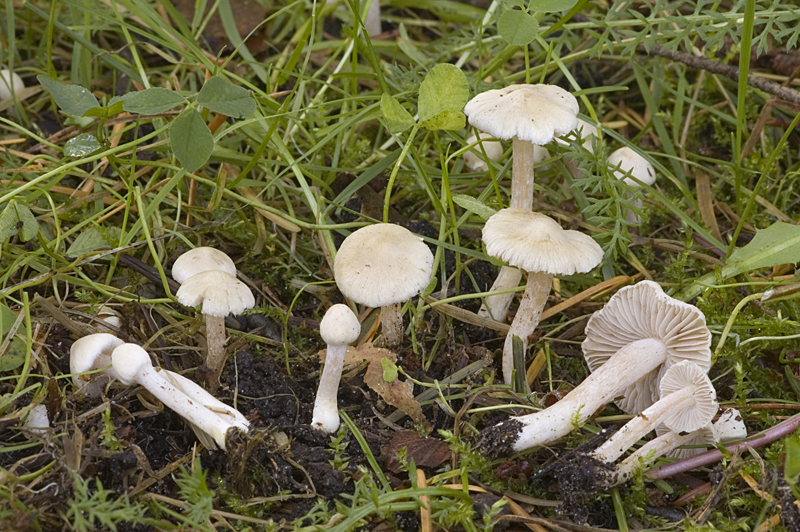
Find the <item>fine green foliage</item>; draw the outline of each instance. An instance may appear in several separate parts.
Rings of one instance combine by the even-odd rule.
[[[145,507],[137,503],[132,503],[127,496],[117,497],[112,491],[104,489],[100,482],[96,481],[93,489],[89,487],[89,483],[76,474],[73,477],[73,497],[68,501],[66,515],[76,532],[91,532],[99,526],[116,532],[120,523],[151,523],[152,519],[145,518]]]

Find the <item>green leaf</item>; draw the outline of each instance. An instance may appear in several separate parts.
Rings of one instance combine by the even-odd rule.
[[[393,382],[397,379],[398,375],[398,369],[395,363],[387,358],[383,357],[381,359],[381,365],[383,369],[383,380],[386,382]]]
[[[169,130],[169,136],[172,149],[182,166],[189,172],[193,172],[199,169],[211,156],[215,144],[210,130],[198,112],[192,108],[186,108],[172,123]]]
[[[36,236],[39,228],[38,223],[26,205],[11,200],[0,215],[0,245],[10,237],[18,234],[21,241],[26,242],[30,240]]]
[[[70,157],[84,157],[100,149],[102,146],[94,134],[88,133],[84,133],[67,141],[64,148],[64,155]]]
[[[121,234],[121,229],[117,227],[111,226],[109,228],[93,226],[80,233],[66,251],[66,256],[71,257],[78,257],[102,248],[112,248],[118,245]]]
[[[453,194],[452,196],[453,202],[466,210],[474,213],[485,221],[498,211],[486,205],[477,199],[471,196],[463,194]]]
[[[134,93],[130,93],[121,101],[123,110],[132,113],[148,115],[152,115],[162,113],[172,109],[185,102],[185,98],[174,92],[165,88],[159,87],[153,87]]]
[[[0,353],[0,372],[10,371],[20,366],[24,363],[26,354],[26,342],[16,336],[11,341],[7,349],[4,353]],[[0,339],[3,339],[7,333],[11,330],[18,317],[10,308],[3,304],[0,304]],[[25,335],[27,331],[23,323],[17,330],[17,334]]]
[[[397,134],[406,130],[415,125],[412,115],[392,96],[387,93],[383,93],[381,97],[380,107],[384,117],[387,127],[392,134]]]
[[[235,118],[245,118],[253,114],[256,108],[255,102],[247,89],[234,85],[221,77],[215,76],[210,79],[205,84],[197,96],[197,102],[212,111]]]
[[[529,7],[533,12],[547,13],[562,12],[571,9],[576,4],[578,0],[531,0]]]
[[[532,42],[536,37],[538,33],[538,22],[533,15],[521,10],[515,10],[511,9],[503,12],[498,23],[498,30],[502,38],[509,44],[516,46],[526,46]]]
[[[467,79],[463,72],[452,64],[445,63],[436,65],[429,71],[422,83],[419,91],[418,108],[420,125],[428,129],[443,129],[450,130],[463,128],[467,120],[461,111],[469,98],[469,87]]]
[[[64,112],[72,115],[83,116],[88,110],[99,106],[99,102],[90,91],[77,85],[68,85],[43,75],[38,75],[37,78],[40,83],[53,97],[59,108]]]
[[[786,482],[790,487],[795,497],[800,499],[800,488],[797,483],[800,479],[800,445],[796,436],[785,439],[785,450],[786,456],[784,464],[784,474]]]

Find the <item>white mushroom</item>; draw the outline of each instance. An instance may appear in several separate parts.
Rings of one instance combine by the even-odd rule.
[[[125,343],[110,333],[98,333],[85,336],[75,341],[70,348],[70,373],[72,373],[72,381],[76,390],[80,390],[89,398],[99,397],[106,383],[116,376],[112,368],[108,369],[101,374],[89,375],[84,374],[111,365],[111,354],[115,348]]]
[[[254,306],[255,300],[249,288],[230,274],[219,270],[209,270],[191,276],[182,283],[176,294],[177,301],[186,306],[194,307],[202,304],[202,311],[206,324],[207,354],[205,364],[213,374],[208,383],[212,388],[216,387],[226,359],[226,353],[224,348],[225,334],[224,318],[230,314],[237,315]]]
[[[36,436],[41,436],[47,433],[51,426],[49,417],[46,406],[45,404],[40,404],[33,407],[29,410],[22,423],[21,427]]]
[[[478,144],[463,154],[466,167],[475,172],[484,172],[488,171],[488,167],[487,163],[483,158],[484,151],[489,160],[496,162],[499,161],[503,154],[503,149],[502,144],[498,141],[482,140],[485,138],[492,138],[488,135],[477,131],[466,140],[467,145]],[[483,151],[481,149],[482,145]]]
[[[381,15],[380,0],[369,0],[370,4],[364,21],[364,25],[368,35],[371,37],[378,35],[382,32],[380,16]]]
[[[553,274],[569,275],[579,272],[586,272],[598,265],[603,256],[602,248],[590,237],[577,231],[565,230],[548,216],[516,208],[507,208],[499,211],[488,219],[483,230],[483,240],[486,245],[487,254],[528,272],[526,289],[514,320],[506,337],[503,355],[503,372],[505,383],[512,384],[513,356],[512,342],[515,335],[523,341],[523,353],[527,347],[527,339],[538,323],[551,289]]]
[[[112,356],[112,364],[119,380],[125,385],[137,384],[141,385],[166,406],[188,421],[192,426],[208,434],[215,444],[224,450],[226,445],[225,438],[230,428],[243,428],[241,418],[232,414],[230,407],[223,404],[225,412],[220,413],[216,411],[221,403],[206,392],[207,397],[198,399],[198,395],[203,390],[198,387],[194,388],[188,395],[153,367],[149,355],[142,347],[132,344],[124,344],[114,349]],[[247,425],[245,420],[244,429]]]
[[[710,367],[711,357],[710,345],[711,337],[702,312],[692,306],[667,296],[656,282],[642,281],[633,286],[625,287],[612,297],[603,309],[595,313],[587,323],[585,339],[582,346],[591,374],[579,385],[554,405],[539,412],[509,419],[482,432],[482,446],[491,454],[504,454],[550,443],[570,433],[576,425],[582,424],[604,405],[613,401],[626,413],[639,413],[659,399],[658,382],[665,371],[672,365],[682,360],[693,361],[705,372]]]
[[[24,89],[25,85],[21,77],[15,72],[13,74],[7,69],[2,69],[0,72],[0,101],[10,98]]]
[[[175,281],[182,284],[191,277],[203,272],[213,270],[222,271],[236,278],[237,270],[235,264],[231,258],[225,253],[210,247],[197,247],[186,252],[179,256],[172,265],[172,276]]]
[[[433,273],[433,255],[420,237],[400,226],[386,223],[379,223],[358,229],[345,238],[334,259],[334,275],[339,290],[350,300],[375,308],[380,307],[384,347],[392,347],[402,344],[402,323],[401,304],[420,293],[429,283]]]
[[[608,164],[613,168],[613,172],[617,179],[624,179],[625,183],[634,188],[639,188],[642,183],[649,186],[654,184],[656,179],[655,171],[652,165],[645,159],[629,147],[623,147],[613,152],[608,159]],[[626,213],[626,220],[631,223],[637,225],[641,223],[641,219],[634,211],[629,209]],[[643,205],[641,199],[637,199],[632,202],[632,206],[638,209]],[[626,192],[629,199],[633,197],[632,192]]]
[[[511,192],[509,207],[532,211],[534,184],[534,146],[549,143],[553,138],[567,133],[577,126],[578,102],[572,94],[554,85],[533,85],[521,84],[481,93],[468,102],[464,109],[470,124],[479,130],[499,139],[513,139],[512,153],[513,157]],[[481,314],[491,316],[496,320],[504,322],[513,293],[488,297]],[[519,273],[504,266],[490,291],[503,290],[517,286],[521,278]]]
[[[320,324],[320,333],[327,346],[324,368],[320,380],[313,411],[312,426],[329,433],[336,432],[340,423],[337,404],[338,388],[341,377],[347,345],[357,340],[361,330],[360,322],[350,308],[342,304],[335,304],[327,311]]]

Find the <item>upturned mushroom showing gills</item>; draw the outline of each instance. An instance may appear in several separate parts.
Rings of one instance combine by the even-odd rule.
[[[526,288],[520,305],[505,340],[502,367],[504,379],[507,384],[512,383],[513,355],[512,342],[515,335],[523,341],[523,353],[527,347],[527,339],[537,326],[551,288],[553,275],[567,275],[589,271],[600,263],[603,253],[599,245],[590,237],[577,231],[565,230],[548,216],[516,208],[508,208],[499,211],[488,219],[483,229],[483,240],[486,245],[487,254],[528,272]]]
[[[320,324],[320,335],[327,345],[327,349],[324,368],[320,380],[313,411],[312,426],[329,433],[335,432],[339,426],[339,418],[337,404],[338,388],[343,368],[347,345],[357,340],[361,330],[361,326],[357,318],[350,308],[342,304],[335,304],[327,311]]]
[[[226,450],[226,436],[229,430],[234,427],[245,431],[249,428],[247,421],[240,415],[232,414],[231,409],[197,386],[188,395],[153,367],[149,355],[142,347],[132,344],[123,344],[112,351],[112,364],[119,380],[124,384],[130,385],[135,383],[141,385],[166,406],[188,421],[193,427],[207,434],[219,448]]]
[[[467,103],[464,111],[473,127],[498,139],[513,139],[512,152],[513,159],[510,207],[531,211],[533,206],[534,178],[534,146],[546,144],[555,138],[571,131],[578,125],[577,115],[579,108],[576,98],[572,94],[557,86],[543,84],[537,85],[519,84],[478,94]],[[513,294],[500,294],[495,296],[489,296],[486,301],[486,312],[499,322],[505,320]],[[503,268],[490,291],[494,291],[517,287],[522,277],[515,268]]]
[[[419,294],[430,282],[433,272],[433,255],[420,237],[400,226],[387,223],[379,223],[358,229],[345,238],[334,259],[334,273],[336,284],[344,296],[353,301],[374,308],[381,307],[381,327],[384,347],[395,347],[402,343],[402,325],[401,304]]]
[[[612,297],[602,310],[595,313],[589,320],[586,327],[586,337],[582,346],[591,373],[584,381],[551,407],[536,413],[509,419],[482,432],[482,447],[491,455],[504,454],[550,443],[570,433],[577,424],[582,424],[605,404],[614,401],[625,413],[639,413],[659,399],[658,382],[670,366],[682,360],[689,360],[707,372],[711,362],[710,335],[703,313],[695,307],[667,296],[656,282],[642,281],[635,285],[623,288]]]

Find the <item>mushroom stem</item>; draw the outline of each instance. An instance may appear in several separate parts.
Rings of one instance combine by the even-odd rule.
[[[226,353],[224,345],[226,335],[225,324],[225,318],[208,315],[204,315],[206,323],[206,332],[207,352],[205,364],[211,372],[211,376],[208,382],[209,388],[213,393],[219,385],[219,381],[226,359]]]
[[[479,315],[483,317],[490,317],[497,321],[505,321],[507,316],[509,307],[515,294],[514,291],[502,294],[487,296],[484,303],[479,310]],[[502,266],[498,275],[489,291],[494,291],[509,288],[518,287],[523,273],[517,268],[506,266]]]
[[[692,406],[695,401],[694,397],[697,387],[690,385],[664,397],[640,413],[621,428],[610,438],[594,451],[591,455],[595,459],[605,462],[613,463],[642,437],[652,430],[661,422],[664,417],[673,412],[683,410]]]
[[[530,211],[533,209],[534,177],[534,145],[531,141],[521,140],[516,135],[513,139],[512,151],[513,157],[511,196],[509,206]]]
[[[329,345],[328,345],[324,366],[315,400],[312,418],[312,426],[317,426],[326,432],[333,433],[338,429],[339,423],[337,401],[338,391],[347,345]]]
[[[646,467],[652,463],[658,458],[678,447],[688,443],[695,437],[695,433],[682,433],[675,431],[670,431],[648,442],[618,464],[614,473],[605,486],[610,487],[621,484],[632,478],[635,472],[640,468]]]
[[[502,365],[504,379],[507,384],[512,384],[513,356],[513,336],[519,337],[523,343],[523,353],[527,351],[528,344],[527,339],[534,331],[539,322],[552,285],[552,274],[540,272],[528,272],[526,288],[519,307],[505,340]]]
[[[380,8],[380,0],[371,0],[364,22],[365,29],[370,37],[372,37],[381,33]]]
[[[485,439],[506,440],[513,451],[519,451],[533,447],[547,444],[567,435],[577,426],[581,425],[603,406],[612,401],[626,388],[636,382],[666,361],[667,353],[666,346],[658,339],[649,338],[632,342],[618,351],[599,369],[591,374],[579,385],[554,405],[542,411],[527,415],[513,418],[489,429]],[[517,434],[510,436],[506,433],[513,429]]]
[[[401,311],[402,306],[399,302],[381,307],[381,321],[383,342],[383,346],[387,348],[395,347],[401,345],[402,341],[403,328],[402,315]]]

